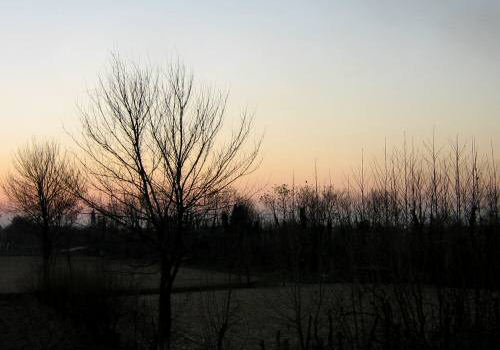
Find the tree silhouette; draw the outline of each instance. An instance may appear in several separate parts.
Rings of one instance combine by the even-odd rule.
[[[65,224],[73,222],[78,212],[78,205],[77,198],[72,195],[71,188],[77,180],[75,173],[69,168],[67,160],[57,143],[49,141],[44,142],[33,141],[20,149],[16,152],[13,162],[15,171],[7,176],[2,186],[11,206],[11,210],[24,216],[38,228],[42,251],[42,282],[46,286],[49,280],[50,266],[54,242],[61,233],[61,229]]]
[[[100,78],[96,89],[90,93],[89,104],[82,108],[82,137],[75,140],[85,155],[82,160],[87,176],[88,191],[79,191],[80,197],[91,207],[122,225],[129,228],[156,249],[160,265],[159,298],[157,340],[158,349],[169,348],[171,343],[171,296],[173,284],[186,251],[184,236],[189,233],[191,220],[205,210],[210,200],[237,180],[255,169],[260,148],[260,140],[247,148],[252,132],[253,117],[244,113],[231,134],[223,133],[227,94],[213,89],[195,87],[193,77],[181,63],[171,64],[164,70],[125,61],[116,55],[112,58],[109,73]]]

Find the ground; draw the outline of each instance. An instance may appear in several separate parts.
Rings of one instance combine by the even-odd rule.
[[[0,331],[1,337],[0,344],[0,348],[4,350],[31,349],[36,350],[82,349],[105,349],[97,344],[91,342],[87,334],[83,330],[48,307],[41,304],[37,301],[36,297],[29,295],[0,295]]]
[[[3,334],[1,349],[94,349],[98,344],[89,344],[89,337],[83,329],[51,308],[39,302],[33,291],[40,264],[38,257],[21,256],[5,257],[0,257],[0,334]],[[219,312],[223,304],[222,300],[226,295],[224,291],[216,291],[228,287],[228,282],[239,284],[239,277],[225,273],[193,268],[181,268],[175,283],[174,307],[176,314],[176,333],[182,344],[189,348],[202,343],[207,336],[202,326],[206,321],[207,313]],[[154,307],[156,302],[155,290],[160,276],[155,266],[141,267],[133,266],[122,261],[82,257],[72,258],[73,269],[88,269],[91,273],[105,271],[106,276],[113,276],[113,287],[126,294],[118,293],[115,299],[119,303],[140,311],[142,316],[149,319],[155,315]],[[232,308],[238,307],[238,313],[231,321],[233,326],[230,333],[247,320],[242,318],[242,300],[240,291],[235,291]],[[130,336],[130,329],[135,327],[127,320],[122,326],[120,332],[122,337],[126,338]],[[63,256],[57,263],[66,270],[67,262]],[[211,310],[203,309],[210,304]],[[247,337],[238,337],[243,340]]]

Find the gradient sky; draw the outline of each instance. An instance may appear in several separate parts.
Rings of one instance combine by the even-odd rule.
[[[157,62],[180,56],[202,82],[214,83],[230,90],[230,112],[237,113],[244,108],[255,111],[257,130],[265,132],[262,167],[253,177],[264,183],[290,182],[293,173],[298,183],[313,175],[316,160],[320,179],[336,178],[359,160],[361,147],[368,157],[380,154],[386,138],[389,145],[401,143],[403,132],[419,141],[431,137],[433,128],[443,144],[458,134],[465,140],[475,136],[483,150],[492,141],[500,154],[500,1],[400,1],[233,1],[43,1],[1,0],[0,7],[0,176],[8,169],[12,152],[32,136],[52,137],[70,145],[62,126],[71,129],[77,126],[77,102],[84,99],[86,89],[94,85],[97,74],[104,69],[112,50],[128,57]]]

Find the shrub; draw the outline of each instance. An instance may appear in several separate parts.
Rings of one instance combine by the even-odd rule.
[[[110,273],[105,271],[102,264],[96,262],[90,263],[86,262],[72,267],[65,264],[54,265],[51,270],[49,282],[38,289],[38,294],[42,302],[52,307],[64,315],[78,326],[84,326],[96,340],[117,344],[118,340],[117,329],[119,320],[123,315],[123,300],[117,297],[117,280]]]

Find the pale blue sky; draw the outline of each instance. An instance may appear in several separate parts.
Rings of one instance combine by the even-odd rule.
[[[0,173],[7,169],[11,153],[33,135],[54,137],[67,142],[62,126],[75,127],[77,118],[76,103],[84,98],[86,89],[92,87],[98,73],[103,70],[111,52],[116,51],[127,57],[158,63],[179,55],[201,81],[216,84],[231,91],[231,112],[236,113],[245,107],[256,112],[258,130],[265,130],[264,161],[258,176],[265,181],[276,182],[288,181],[293,171],[300,180],[312,174],[315,158],[322,174],[338,173],[356,161],[362,146],[368,155],[377,155],[384,146],[384,137],[391,143],[400,143],[404,131],[410,137],[429,138],[434,127],[444,143],[458,133],[465,139],[475,136],[485,146],[493,139],[498,150],[500,142],[500,1],[152,1],[12,1],[0,0]]]

